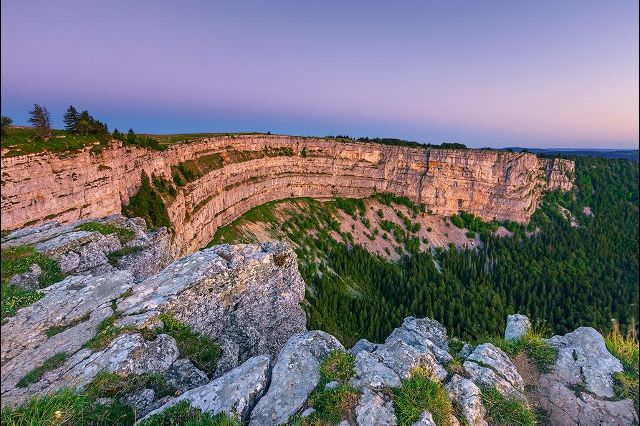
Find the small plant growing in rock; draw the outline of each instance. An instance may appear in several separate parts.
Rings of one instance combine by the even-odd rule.
[[[124,244],[134,239],[136,235],[135,232],[129,229],[117,226],[112,224],[95,222],[87,222],[76,227],[76,229],[81,230],[92,232],[98,232],[104,235],[110,235],[115,234],[118,238],[122,244]]]
[[[487,418],[489,424],[504,425],[532,426],[536,425],[536,418],[533,412],[526,407],[521,401],[506,398],[499,393],[495,388],[487,388],[482,391],[482,401],[487,413]]]
[[[16,386],[19,387],[26,387],[31,384],[39,382],[45,373],[49,371],[53,370],[61,366],[66,360],[68,356],[65,352],[59,352],[47,359],[41,366],[37,367],[29,372],[24,376],[19,381]]]
[[[206,336],[195,333],[189,327],[172,316],[167,314],[163,314],[159,316],[163,323],[163,327],[155,332],[160,333],[165,333],[171,336],[176,340],[177,346],[181,356],[189,358],[196,367],[211,375],[215,370],[220,353],[220,348],[212,339]]]
[[[102,371],[86,386],[86,391],[97,398],[116,398],[128,395],[141,389],[149,388],[154,390],[156,398],[175,395],[176,389],[167,382],[163,375],[157,373],[135,374],[131,374],[125,377],[118,374]]]
[[[309,416],[304,418],[298,417],[294,419],[293,424],[304,426],[331,424],[336,424],[349,415],[359,401],[360,393],[348,383],[355,374],[355,356],[341,351],[333,351],[320,363],[320,379],[316,388],[309,397],[307,405],[317,410]],[[326,386],[334,381],[334,386]]]
[[[425,410],[429,411],[432,415],[434,420],[437,425],[450,425],[450,417],[453,411],[452,403],[442,385],[434,380],[425,372],[419,369],[415,371],[410,379],[404,381],[401,387],[393,390],[393,402],[394,408],[398,421],[398,425],[407,426],[412,424],[418,421]]]

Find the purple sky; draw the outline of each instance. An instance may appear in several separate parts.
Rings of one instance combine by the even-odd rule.
[[[34,101],[48,106],[56,126],[61,126],[62,113],[69,104],[91,111],[94,116],[123,131],[132,126],[137,132],[262,131],[306,135],[347,134],[353,136],[399,137],[434,143],[459,142],[474,146],[638,148],[639,131],[638,0],[371,1],[326,0],[322,1],[162,1],[158,0],[60,1],[2,1],[1,36],[1,112],[23,125]]]

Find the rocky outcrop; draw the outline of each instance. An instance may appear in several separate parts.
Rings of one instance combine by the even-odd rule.
[[[563,336],[555,336],[548,340],[549,344],[558,350],[558,356],[552,371],[539,377],[538,392],[542,407],[549,412],[552,423],[560,425],[598,425],[602,424],[629,425],[638,423],[638,417],[631,400],[614,400],[613,373],[624,371],[622,365],[607,349],[603,337],[594,328],[581,327]]]
[[[300,306],[304,293],[304,283],[298,272],[295,253],[284,243],[266,243],[262,245],[218,246],[201,251],[175,262],[160,272],[137,282],[132,272],[115,268],[104,274],[72,276],[41,290],[45,296],[31,305],[21,309],[2,326],[2,405],[14,405],[35,394],[51,392],[64,386],[81,386],[92,380],[100,370],[124,374],[161,373],[180,390],[184,391],[202,384],[202,373],[179,356],[174,338],[161,334],[147,342],[143,336],[144,329],[157,329],[159,314],[170,314],[197,332],[218,341],[232,342],[236,350],[233,354],[223,353],[228,362],[213,375],[218,377],[253,356],[266,354],[277,355],[290,336],[305,329],[305,316]],[[85,346],[97,333],[98,325],[108,319],[127,332],[116,338],[104,349],[94,350]],[[61,353],[67,354],[65,362],[25,388],[16,386],[21,378],[53,356]]]
[[[13,229],[53,218],[61,223],[116,214],[140,186],[142,172],[172,180],[172,166],[207,155],[219,155],[225,164],[179,189],[177,196],[165,199],[175,231],[174,253],[188,254],[204,246],[220,226],[227,224],[251,208],[269,201],[292,197],[310,197],[317,198],[346,197],[359,198],[386,191],[405,196],[425,205],[434,213],[448,215],[464,210],[484,218],[527,222],[536,208],[545,189],[569,190],[573,185],[571,179],[574,165],[571,161],[541,159],[530,153],[518,153],[490,150],[461,150],[402,147],[327,139],[266,135],[246,135],[209,138],[171,146],[167,151],[153,151],[123,146],[116,142],[99,154],[92,153],[89,148],[78,152],[59,154],[46,153],[2,158],[2,230]]]
[[[321,360],[334,350],[345,350],[336,338],[321,331],[313,331],[292,336],[279,354],[271,374],[271,383],[268,391],[256,406],[251,415],[251,426],[258,426],[279,425],[287,422],[290,417],[298,411],[318,384],[320,377],[319,369]]]
[[[57,261],[63,273],[67,275],[99,275],[121,270],[129,271],[133,277],[137,281],[160,271],[173,260],[170,245],[170,236],[166,228],[148,230],[143,219],[137,218],[127,218],[120,215],[114,215],[104,218],[99,218],[91,221],[86,220],[64,225],[54,221],[38,226],[30,227],[10,233],[2,239],[2,249],[29,245],[39,252]],[[132,236],[129,241],[121,241],[115,233],[104,235],[97,231],[81,230],[82,226],[90,223],[116,227],[130,232]],[[34,264],[31,271],[13,279],[24,288],[30,281],[32,287],[36,288],[38,272],[33,270]]]
[[[215,415],[223,412],[246,422],[257,400],[262,396],[268,384],[269,378],[269,356],[262,355],[250,359],[221,377],[202,386],[191,389],[156,410],[148,413],[147,418],[182,401],[188,401],[191,406],[198,408],[205,412]]]

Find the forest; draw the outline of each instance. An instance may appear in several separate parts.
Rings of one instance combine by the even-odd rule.
[[[322,329],[336,336],[348,347],[362,337],[377,342],[382,340],[408,316],[431,317],[441,321],[453,335],[473,341],[503,333],[506,315],[518,312],[546,322],[549,332],[565,333],[579,326],[592,326],[608,332],[613,318],[625,327],[638,323],[638,162],[579,156],[576,160],[576,189],[570,193],[548,192],[528,225],[504,224],[513,233],[512,237],[498,237],[494,233],[497,223],[485,223],[463,212],[453,218],[452,224],[480,233],[484,245],[476,249],[450,248],[419,252],[409,242],[410,228],[405,231],[403,256],[396,262],[372,254],[353,242],[348,232],[341,231],[333,212],[338,208],[355,217],[363,206],[359,200],[341,200],[321,203],[310,199],[304,215],[298,215],[285,222],[273,221],[274,235],[295,242],[301,272],[307,284],[306,309],[309,329]],[[267,205],[249,214],[253,220],[262,215],[271,219]],[[409,201],[379,194],[377,199],[405,204]],[[575,228],[565,215],[570,211],[579,225]],[[343,242],[338,242],[332,236],[332,231],[341,235]],[[222,228],[219,233],[237,235]]]

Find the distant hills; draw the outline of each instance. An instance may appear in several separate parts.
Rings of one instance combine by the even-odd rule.
[[[635,161],[639,161],[639,150],[607,149],[563,149],[561,148],[557,149],[551,148],[547,149],[537,148],[510,147],[503,150],[512,150],[518,152],[525,150],[538,154],[547,155],[578,156],[586,156],[608,158],[620,158]]]

